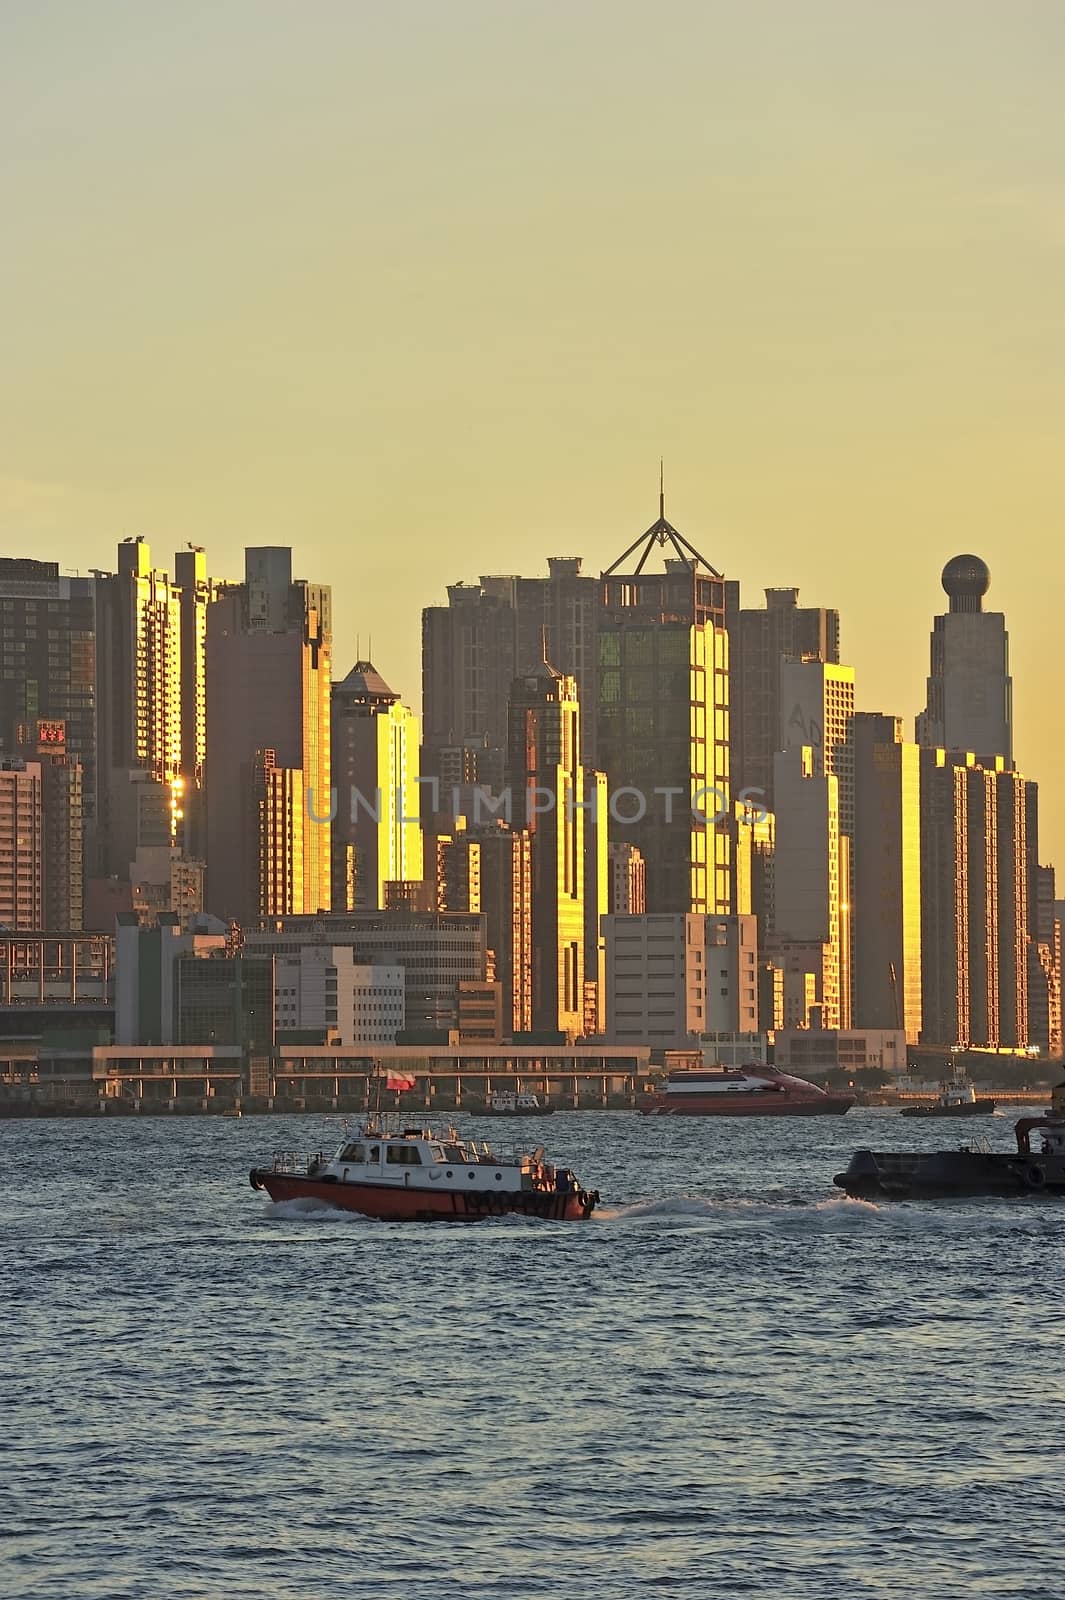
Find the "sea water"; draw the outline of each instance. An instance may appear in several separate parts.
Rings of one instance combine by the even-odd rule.
[[[1011,1119],[921,1124],[888,1111],[856,1110],[841,1119],[670,1119],[588,1113],[459,1127],[475,1137],[541,1143],[603,1198],[587,1225],[509,1218],[466,1224],[382,1224],[297,1203],[277,1206],[249,1188],[246,1172],[278,1148],[333,1149],[345,1134],[340,1117],[28,1121],[0,1123],[3,1181],[0,1263],[5,1470],[0,1481],[0,1592],[9,1600],[315,1600],[336,1595],[433,1600],[544,1596],[605,1600],[644,1595],[799,1600],[1059,1596],[1065,1587],[1061,1557],[1065,1202],[1044,1198],[874,1205],[843,1199],[830,1182],[855,1148],[947,1148],[978,1131],[1008,1149]]]

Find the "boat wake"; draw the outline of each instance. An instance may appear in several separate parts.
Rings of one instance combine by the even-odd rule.
[[[711,1197],[691,1195],[677,1195],[612,1207],[600,1207],[592,1219],[605,1222],[684,1219],[756,1222],[770,1218],[783,1219],[819,1216],[826,1220],[860,1218],[880,1214],[880,1208],[874,1204],[843,1195],[827,1197],[817,1202],[799,1197],[767,1200],[744,1197]]]
[[[362,1214],[329,1206],[314,1198],[299,1198],[270,1203],[262,1213],[269,1220],[323,1221],[365,1224],[374,1220]]]

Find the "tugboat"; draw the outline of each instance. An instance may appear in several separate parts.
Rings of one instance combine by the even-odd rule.
[[[958,1081],[942,1084],[940,1095],[932,1105],[916,1105],[903,1108],[902,1116],[919,1118],[934,1117],[963,1117],[994,1114],[997,1102],[993,1098],[977,1096],[973,1085]]]
[[[484,1105],[471,1108],[470,1114],[474,1116],[539,1116],[552,1114],[554,1110],[553,1106],[533,1092],[498,1091],[493,1093]]]
[[[304,1159],[291,1151],[276,1152],[272,1166],[251,1169],[251,1188],[266,1191],[273,1201],[312,1199],[326,1206],[384,1220],[447,1220],[476,1221],[512,1213],[554,1220],[588,1220],[600,1198],[598,1192],[583,1189],[571,1171],[545,1163],[543,1148],[507,1157],[495,1154],[485,1142],[460,1139],[454,1129],[406,1128],[399,1132],[387,1132],[380,1120],[372,1117],[329,1158],[320,1153]]]
[[[741,1069],[699,1068],[679,1068],[670,1072],[658,1090],[639,1109],[644,1115],[755,1116],[779,1116],[845,1114],[855,1103],[855,1096],[830,1094],[813,1084],[770,1067],[756,1064]]]
[[[1055,1091],[1052,1107],[1046,1117],[1023,1117],[1015,1124],[1016,1152],[995,1152],[983,1138],[955,1150],[923,1153],[856,1151],[847,1170],[836,1175],[833,1182],[850,1196],[863,1199],[954,1198],[1046,1193],[1065,1194],[1065,1083]],[[1032,1149],[1032,1133],[1040,1134],[1041,1148]]]

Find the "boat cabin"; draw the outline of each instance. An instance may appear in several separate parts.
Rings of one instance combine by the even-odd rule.
[[[391,1134],[374,1123],[348,1138],[331,1158],[319,1155],[306,1161],[306,1174],[318,1181],[409,1188],[512,1191],[516,1189],[566,1194],[576,1187],[572,1173],[546,1164],[542,1147],[530,1153],[516,1152],[504,1155],[492,1150],[486,1141],[460,1138],[452,1127],[436,1132],[427,1128],[410,1128]],[[298,1168],[298,1159],[289,1151],[275,1155],[274,1170],[290,1172]]]

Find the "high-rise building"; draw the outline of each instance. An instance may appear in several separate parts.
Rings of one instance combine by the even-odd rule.
[[[758,1033],[757,931],[754,917],[711,917],[698,914],[649,914],[637,916],[607,916],[604,920],[607,961],[607,1037],[615,1043],[644,1043],[658,1049],[691,1048],[706,1034],[751,1035]]]
[[[610,915],[642,915],[646,910],[646,867],[640,851],[629,842],[610,842],[608,846],[608,860],[610,883],[608,910]]]
[[[850,1026],[844,955],[846,859],[840,848],[838,778],[823,771],[823,764],[809,747],[794,746],[774,757],[774,790],[777,801],[774,859],[774,931],[771,945],[773,962],[783,968],[785,1025],[836,1028]]]
[[[732,794],[751,790],[769,812],[773,810],[773,756],[780,746],[781,710],[780,666],[784,657],[813,659],[827,663],[839,663],[839,611],[798,605],[798,588],[766,588],[766,608],[741,608],[739,582],[726,583],[726,621],[729,638],[730,753]]]
[[[332,831],[334,909],[352,909],[345,902],[351,851],[354,855],[354,908],[383,909],[387,881],[419,881],[423,872],[423,843],[420,815],[418,722],[414,713],[401,702],[369,661],[358,661],[345,679],[333,685],[331,714],[332,774],[337,806]]]
[[[576,1038],[584,1030],[585,876],[586,818],[584,807],[585,773],[581,762],[580,713],[575,680],[551,667],[545,656],[513,681],[510,694],[506,780],[514,826],[527,828],[531,843],[532,899],[532,1030]]]
[[[313,913],[330,905],[330,712],[331,600],[329,587],[292,579],[291,549],[248,548],[244,583],[223,585],[207,610],[205,779],[208,907],[219,916],[249,922],[261,914]]]
[[[646,863],[647,906],[650,912],[727,914],[730,904],[728,660],[723,578],[665,518],[661,499],[659,519],[603,574],[598,629],[597,763],[608,775],[615,836],[638,847]],[[647,573],[645,565],[655,547],[671,550],[662,573]],[[619,570],[643,547],[631,573]]]
[[[207,574],[206,555],[202,547],[190,545],[175,554],[175,576],[178,592],[180,644],[180,808],[178,840],[189,857],[203,857],[206,848],[202,785],[206,752],[206,641],[208,609],[219,587]]]
[[[990,585],[990,570],[980,558],[966,554],[953,557],[942,570],[942,585],[949,598],[949,612],[935,617],[931,639],[931,666],[925,711],[917,718],[916,739],[921,746],[972,752],[983,764],[999,757],[1012,766],[1012,680],[1009,674],[1008,643],[1004,614],[983,612],[983,598]]]
[[[1044,1055],[1054,1060],[1062,1054],[1061,927],[1055,913],[1055,875],[1053,867],[1036,866],[1031,881],[1029,908],[1032,931],[1029,943],[1029,1039]]]
[[[50,930],[77,931],[83,928],[84,897],[83,852],[83,769],[80,762],[66,750],[66,727],[62,721],[38,719],[34,722],[18,724],[15,754],[40,767],[43,844],[43,927]]]
[[[606,1026],[606,957],[603,919],[610,911],[611,871],[609,854],[607,778],[603,772],[585,770],[584,778],[584,914],[585,937],[584,960],[584,1012],[583,1033],[589,1037],[599,1035]]]
[[[42,776],[40,764],[12,757],[0,760],[0,927],[12,930],[38,930],[42,928],[44,908],[44,848],[42,798]]]
[[[150,547],[142,537],[125,539],[118,547],[118,573],[96,575],[96,687],[100,848],[98,865],[105,876],[126,876],[129,864],[114,831],[111,814],[114,791],[128,785],[130,772],[144,773],[149,781],[166,787],[168,806],[171,786],[181,775],[181,639],[179,598],[175,583],[165,570],[152,568]]]
[[[458,835],[455,845],[465,851],[468,862],[475,848],[477,856],[479,907],[485,917],[487,945],[493,954],[496,981],[500,984],[503,1008],[502,1031],[507,1039],[533,1030],[532,994],[533,976],[532,849],[530,831],[520,828],[510,829],[501,823],[481,826],[467,834],[465,846],[459,845],[464,836]],[[467,880],[473,869],[467,869]]]
[[[854,789],[853,918],[854,1019],[857,1027],[880,1029],[902,1028],[909,1043],[917,1044],[921,1035],[921,929],[920,750],[903,739],[901,719],[874,713],[857,713],[853,720]]]
[[[1027,825],[1031,811],[1030,784],[999,762],[987,767],[976,764],[971,752],[927,748],[921,751],[922,1042],[930,1045],[1023,1048],[1029,1043],[1028,994],[1029,938]]]
[[[61,576],[56,562],[0,557],[0,747],[11,752],[19,739],[18,726],[34,729],[39,722],[61,723],[65,731],[64,747],[68,757],[83,767],[83,817],[91,828],[96,816],[95,618],[94,584],[91,578]]]
[[[808,748],[812,751],[815,773],[833,774],[839,782],[840,828],[848,836],[853,833],[854,790],[854,759],[852,726],[855,710],[855,676],[853,667],[811,659],[784,658],[780,663],[780,724],[778,749]]]

